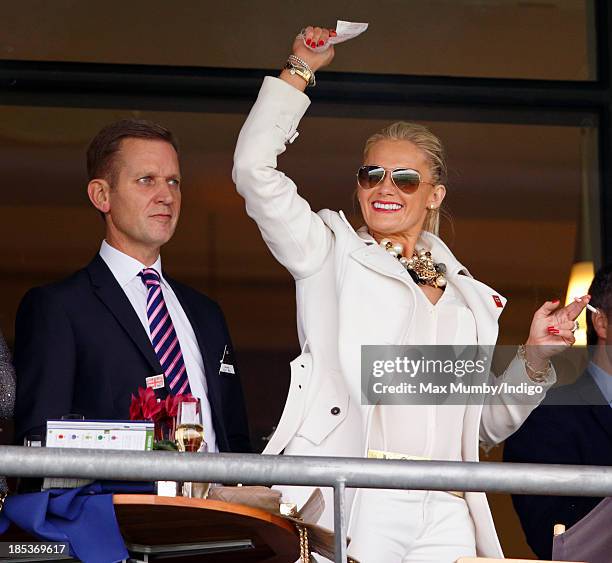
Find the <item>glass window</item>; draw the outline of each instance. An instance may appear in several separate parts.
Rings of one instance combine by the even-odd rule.
[[[179,3],[151,0],[146,3],[109,0],[103,3],[77,2],[70,0],[24,0],[3,7],[3,25],[0,34],[0,58],[24,60],[98,62],[213,67],[278,69],[284,64],[293,34],[309,23],[334,26],[337,19],[370,22],[367,34],[340,47],[331,71],[400,74],[571,80],[594,80],[595,73],[593,0],[432,0],[428,1],[380,0],[373,11],[371,4],[342,0],[332,2],[315,1],[298,10],[291,9],[283,0],[215,2],[185,0]]]
[[[0,168],[4,174],[1,188],[3,216],[0,226],[4,273],[18,282],[20,288],[1,312],[3,329],[8,335],[19,292],[36,281],[54,278],[80,266],[97,251],[103,224],[87,200],[84,152],[90,138],[104,124],[125,115],[142,115],[165,124],[177,133],[182,146],[183,186],[183,209],[180,225],[164,256],[167,268],[203,288],[214,288],[247,344],[253,340],[267,348],[294,346],[292,290],[281,291],[288,301],[281,307],[262,306],[260,318],[256,317],[257,298],[248,317],[243,318],[244,302],[233,288],[225,295],[227,284],[258,293],[267,284],[292,284],[284,270],[272,259],[253,222],[245,215],[241,198],[235,192],[231,178],[232,156],[236,138],[245,117],[240,114],[203,114],[22,107],[0,107]],[[564,294],[583,214],[585,188],[585,146],[591,152],[596,149],[587,143],[590,130],[579,127],[445,122],[427,123],[446,143],[450,168],[446,205],[453,219],[442,223],[442,236],[474,275],[512,299],[530,307],[543,299]],[[352,197],[363,144],[368,135],[388,122],[382,120],[309,117],[300,125],[301,136],[280,159],[280,166],[294,179],[313,208],[342,209],[358,223],[358,214]],[[519,341],[528,319],[518,308],[515,321],[509,309],[501,323],[513,327],[499,333],[505,343]],[[589,210],[589,226],[598,255],[598,212]],[[263,338],[259,326],[269,324],[273,332],[280,322],[284,329],[274,338]]]

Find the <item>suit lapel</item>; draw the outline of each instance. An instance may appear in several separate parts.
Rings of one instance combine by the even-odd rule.
[[[89,274],[94,292],[110,311],[149,363],[154,373],[159,375],[163,372],[150,340],[142,324],[127,297],[103,259],[98,254],[86,268]]]

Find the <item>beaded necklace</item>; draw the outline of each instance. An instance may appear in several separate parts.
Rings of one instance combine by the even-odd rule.
[[[380,246],[397,259],[406,269],[416,283],[423,285],[428,285],[437,288],[443,288],[447,283],[445,276],[447,266],[443,263],[435,263],[432,258],[431,253],[425,249],[415,250],[410,258],[403,256],[404,249],[402,243],[394,243],[387,238],[380,240]]]

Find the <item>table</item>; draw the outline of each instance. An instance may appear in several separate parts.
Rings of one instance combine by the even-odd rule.
[[[283,518],[260,509],[221,501],[190,498],[135,494],[115,494],[113,500],[120,529],[131,557],[130,562],[191,563],[199,562],[230,563],[264,562],[269,563],[292,563],[299,559],[299,535],[294,525]],[[11,525],[0,541],[39,541]],[[46,559],[33,557],[27,561],[43,561]],[[75,561],[66,557],[63,562]]]
[[[214,500],[129,494],[125,495],[114,495],[114,504],[120,528],[130,554],[142,561],[162,560],[168,563],[172,562],[189,563],[193,561],[240,562],[294,563],[299,557],[299,536],[294,525],[281,517],[256,508]]]

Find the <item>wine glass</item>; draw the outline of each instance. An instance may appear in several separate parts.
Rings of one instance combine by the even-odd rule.
[[[200,401],[181,401],[178,406],[177,413],[177,427],[175,433],[175,437],[179,450],[185,452],[199,452],[204,442],[204,433]]]
[[[177,413],[177,427],[175,433],[175,437],[179,450],[183,452],[203,452],[207,451],[207,446],[204,440],[204,432],[202,420],[201,405],[199,399],[195,401],[181,401],[178,406]],[[182,488],[182,495],[185,497],[206,498],[210,487],[210,483],[184,482]]]

